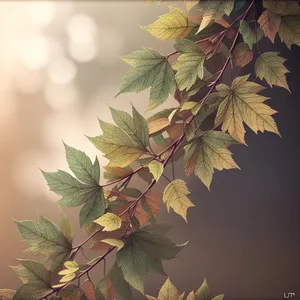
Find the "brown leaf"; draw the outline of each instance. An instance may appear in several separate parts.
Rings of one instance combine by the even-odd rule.
[[[102,283],[102,281],[101,280],[101,285],[100,289],[102,294],[106,300],[114,300],[116,295],[116,291],[114,286],[113,286],[111,281],[107,276]]]
[[[148,191],[145,196],[146,202],[153,216],[157,215],[160,210],[160,206],[162,198],[162,194],[154,192]],[[149,221],[149,216],[147,212],[144,209],[142,205],[141,200],[137,205],[135,215],[138,220],[139,220],[141,227]]]
[[[181,124],[173,124],[167,128],[167,132],[172,140],[176,140],[182,135],[183,131],[183,125]]]
[[[85,294],[88,300],[96,300],[96,293],[93,283],[88,279],[86,279],[83,283],[84,288],[85,292]]]
[[[150,135],[158,132],[164,129],[170,125],[170,122],[168,118],[167,117],[163,117],[161,118],[155,119],[148,122],[149,133]]]
[[[235,48],[233,52],[233,63],[234,67],[243,67],[247,65],[253,58],[253,53],[249,47],[246,43],[239,43]]]
[[[281,19],[280,15],[279,15],[268,10],[265,10],[261,15],[258,20],[259,23],[261,28],[263,29],[265,36],[267,36],[274,44],[276,34],[279,30]]]

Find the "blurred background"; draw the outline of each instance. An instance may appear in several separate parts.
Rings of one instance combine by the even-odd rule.
[[[138,94],[124,94],[114,99],[128,66],[119,57],[143,46],[154,48],[164,54],[171,52],[172,43],[158,41],[137,25],[149,25],[160,15],[168,12],[167,5],[148,5],[143,1],[0,1],[0,192],[1,198],[0,221],[0,288],[18,288],[20,281],[8,265],[16,265],[15,257],[24,257],[25,245],[21,241],[13,220],[36,219],[41,215],[58,222],[60,209],[55,202],[59,199],[54,193],[50,193],[39,169],[50,171],[67,168],[62,141],[93,156],[98,155],[101,165],[107,163],[83,134],[93,136],[100,133],[97,117],[111,122],[108,105],[130,112],[130,100],[143,114],[148,104],[148,91]],[[288,78],[293,95],[278,88],[268,89],[268,95],[272,97],[271,106],[280,112],[276,117],[283,139],[269,133],[256,135],[249,133],[247,137],[248,147],[237,147],[233,149],[235,159],[243,171],[217,172],[209,193],[197,178],[190,177],[188,182],[196,208],[189,210],[189,225],[173,214],[162,213],[160,219],[175,226],[170,236],[176,243],[190,242],[178,258],[166,263],[166,270],[174,284],[182,291],[196,289],[206,275],[214,294],[225,293],[228,299],[283,299],[283,293],[293,292],[300,296],[300,249],[299,162],[299,100],[300,90],[298,76],[300,68],[300,51],[295,47],[291,53],[277,41],[275,48],[285,57],[289,59],[287,66],[293,72]],[[151,276],[145,292],[155,294],[165,278]],[[71,217],[74,227],[78,230],[78,209],[66,209],[66,213]],[[176,106],[176,102],[170,98],[164,107]],[[178,176],[183,176],[183,164],[178,163]],[[83,239],[83,232],[75,236],[78,241]],[[263,47],[269,48],[270,44],[265,41]]]

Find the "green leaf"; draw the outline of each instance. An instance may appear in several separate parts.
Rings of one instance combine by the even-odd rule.
[[[178,296],[178,291],[177,289],[172,283],[169,278],[168,278],[161,288],[159,292],[157,300],[165,300],[172,299],[177,300],[179,295]]]
[[[124,245],[124,242],[122,240],[112,239],[104,239],[100,241],[110,245],[114,247],[117,247],[119,251]]]
[[[109,272],[108,276],[111,281],[116,289],[117,293],[125,300],[132,300],[132,294],[130,286],[126,280],[125,281],[124,276],[120,267],[119,268],[117,262],[115,262],[113,266]]]
[[[103,132],[102,136],[93,137],[89,137],[90,141],[95,145],[95,147],[104,153],[106,158],[110,160],[110,167],[126,167],[137,159],[146,152],[143,146],[143,149],[135,142],[120,128],[112,124],[99,120],[100,125]]]
[[[202,284],[198,290],[197,290],[195,294],[196,300],[211,300],[211,296],[209,287],[206,279],[205,278]]]
[[[125,61],[130,63],[133,67],[126,75],[124,78],[124,82],[120,89],[119,93],[116,95],[127,92],[140,92],[150,87],[150,100],[149,109],[152,109],[165,102],[169,94],[175,94],[176,86],[174,73],[170,65],[165,56],[164,56],[152,49],[144,49],[146,50],[134,52],[124,58]]]
[[[202,0],[200,3],[200,10],[202,17],[201,23],[197,33],[198,33],[208,26],[212,21],[219,19],[225,14],[229,16],[233,9],[235,4],[235,0],[216,0],[212,1],[207,1],[202,3]]]
[[[216,296],[210,300],[223,300],[223,299],[225,296],[225,294],[221,294],[217,296]]]
[[[147,26],[141,26],[151,34],[157,38],[163,40],[175,40],[185,36],[191,31],[194,26],[188,22],[188,18],[186,14],[182,9],[174,7],[170,7],[170,13],[160,16],[158,20],[151,24]]]
[[[84,204],[80,211],[79,218],[81,227],[85,226],[89,224],[101,216],[105,213],[106,201],[102,188],[98,187],[99,188],[95,188],[95,192],[94,193]]]
[[[164,225],[149,225],[151,226],[146,226],[130,235],[126,241],[124,247],[117,252],[116,258],[118,265],[122,270],[125,280],[133,287],[144,294],[144,284],[146,280],[148,272],[155,271],[164,274],[162,264],[162,260],[167,260],[175,257],[183,246],[176,245],[164,236],[169,229],[169,227]]]
[[[76,285],[72,284],[68,284],[68,285],[61,290],[60,289],[59,295],[65,300],[81,300],[81,296],[83,293],[81,289]]]
[[[237,164],[233,161],[231,152],[226,148],[233,144],[238,143],[230,136],[220,131],[209,130],[200,135],[199,137],[190,144],[185,147],[186,154],[185,158],[187,161],[185,168],[186,174],[189,175],[194,171],[196,176],[198,176],[201,180],[207,187],[209,190],[215,168],[219,170],[237,168],[239,168]]]
[[[113,231],[119,229],[121,226],[122,222],[120,217],[112,213],[107,213],[105,214],[96,220],[94,222],[104,227],[103,230],[104,231]]]
[[[263,7],[274,13],[276,13],[283,16],[288,15],[300,15],[300,6],[297,1],[277,1],[279,0],[273,1],[267,0],[263,0]]]
[[[146,149],[149,144],[149,135],[147,121],[140,115],[136,109],[132,105],[132,112],[133,116],[131,117],[128,113],[123,111],[110,108],[111,112],[114,122],[132,138],[140,147],[145,149],[147,152],[147,149]]]
[[[163,164],[160,162],[156,160],[152,160],[148,165],[149,170],[153,176],[156,181],[158,181],[162,174],[163,174],[164,168]]]
[[[54,224],[50,221],[43,217],[41,217],[40,222],[30,221],[16,221],[16,224],[20,232],[26,243],[30,246],[29,251],[35,254],[44,255],[55,253],[60,251],[64,251],[68,252],[72,250],[72,246],[69,242]]]
[[[259,131],[263,132],[266,130],[280,135],[276,124],[272,116],[277,112],[264,103],[268,98],[261,95],[257,94],[264,89],[264,87],[253,82],[248,82],[249,75],[238,77],[232,82],[231,87],[223,84],[216,86],[220,96],[224,99],[219,106],[215,122],[215,126],[222,124],[222,129],[224,132],[228,130],[229,134],[235,139],[241,143],[245,143],[245,131],[243,123],[244,122],[256,133]]]
[[[178,87],[181,90],[185,90],[183,89],[189,90],[193,85],[198,77],[203,80],[204,76],[204,67],[205,55],[200,49],[197,51],[185,53],[180,55],[177,61],[173,66],[173,68],[178,71],[175,76]]]
[[[187,189],[186,184],[183,180],[179,179],[176,179],[169,183],[165,189],[163,195],[163,200],[166,205],[168,212],[170,212],[171,207],[174,211],[176,213],[183,217],[186,222],[187,220],[187,209],[194,206],[192,202],[190,201],[186,195],[190,194],[189,190]]]
[[[21,279],[23,283],[29,283],[29,284],[48,289],[51,289],[51,282],[50,275],[51,275],[50,271],[46,269],[44,265],[38,262],[32,260],[26,259],[18,259],[21,264],[18,266],[12,267],[19,276]]]
[[[300,16],[285,16],[281,18],[281,22],[279,30],[279,36],[281,40],[281,42],[284,42],[290,50],[293,44],[300,46]]]
[[[174,47],[177,52],[183,54],[183,53],[198,52],[201,50],[198,44],[197,44],[193,41],[190,40],[186,38],[182,38],[175,43]]]
[[[15,290],[7,289],[0,289],[0,299],[3,300],[12,300],[16,292]]]
[[[24,284],[20,286],[13,298],[13,300],[35,300],[38,298],[42,298],[46,295],[52,291],[52,289],[47,288],[28,283],[29,284]]]
[[[68,273],[72,272],[75,272],[79,270],[79,266],[77,262],[75,261],[66,261],[64,264],[64,266],[68,269],[66,270],[71,271]]]
[[[255,72],[257,76],[261,79],[265,79],[270,86],[276,85],[282,87],[286,89],[290,92],[285,73],[289,73],[288,69],[284,65],[287,59],[278,56],[279,52],[266,52],[258,56],[260,57],[256,60],[255,67]]]
[[[123,178],[128,175],[133,171],[132,168],[128,167],[128,166],[124,168],[118,167],[113,167],[105,166],[104,168],[105,170],[103,174],[104,179],[106,179],[109,181],[107,182],[113,181],[118,179]]]
[[[69,220],[65,215],[63,212],[61,212],[60,217],[60,230],[62,234],[63,234],[70,244],[72,244],[74,233],[72,229],[72,228],[71,224]]]
[[[243,20],[241,23],[239,30],[242,35],[243,39],[246,44],[248,44],[249,47],[252,51],[253,45],[253,44],[257,43],[263,36],[263,31],[260,27],[258,28],[256,33],[252,31],[247,21]]]
[[[93,165],[90,159],[85,153],[81,151],[64,144],[65,145],[66,155],[69,167],[71,170],[80,181],[89,185],[97,185],[99,184],[100,176],[100,168],[99,163],[97,157]]]
[[[198,104],[197,102],[189,101],[187,102],[185,102],[182,106],[180,110],[181,111],[187,110],[191,110],[193,108]]]

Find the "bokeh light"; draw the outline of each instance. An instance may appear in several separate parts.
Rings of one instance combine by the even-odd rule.
[[[59,84],[65,84],[71,82],[75,78],[77,71],[76,64],[75,66],[74,62],[69,59],[62,57],[50,63],[47,68],[47,73],[49,77],[54,83]]]

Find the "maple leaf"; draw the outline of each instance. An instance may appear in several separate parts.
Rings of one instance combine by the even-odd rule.
[[[286,80],[286,73],[289,73],[288,69],[282,64],[287,60],[279,56],[278,57],[279,52],[266,52],[258,56],[260,57],[256,60],[255,67],[255,72],[257,76],[261,79],[265,79],[270,86],[275,85],[282,87],[286,89],[291,92],[289,88],[288,84]]]
[[[259,131],[263,132],[266,130],[280,135],[276,124],[272,116],[277,112],[264,103],[268,98],[261,95],[257,94],[265,88],[257,83],[247,81],[250,75],[249,75],[238,77],[233,81],[230,87],[224,84],[221,84],[216,87],[220,96],[224,98],[218,109],[215,121],[215,126],[222,124],[222,129],[224,132],[228,131],[230,135],[238,141],[245,144],[245,129],[243,123],[244,122],[256,133]]]
[[[175,40],[185,36],[191,31],[194,25],[190,24],[188,20],[187,16],[185,12],[179,8],[174,7],[170,7],[170,13],[160,16],[158,20],[151,24],[147,26],[141,26],[151,34],[159,39],[164,40]]]
[[[209,190],[215,168],[219,170],[228,169],[239,168],[232,158],[232,154],[227,148],[231,145],[237,143],[232,137],[227,134],[220,131],[209,130],[202,134],[190,144],[185,147],[186,154],[185,158],[187,161],[185,168],[186,174],[189,175],[194,171],[196,176],[198,176],[201,180],[207,187]]]
[[[300,46],[300,17],[298,16],[283,16],[281,20],[281,22],[279,30],[279,36],[282,42],[284,42],[290,50],[293,44]]]
[[[253,57],[253,53],[251,49],[249,48],[248,44],[244,43],[240,43],[234,48],[233,55],[233,65],[236,67],[243,67],[247,65],[248,63],[252,61]]]
[[[279,29],[281,21],[281,16],[268,10],[265,10],[261,15],[258,20],[260,26],[264,32],[265,36],[267,36],[274,44],[275,40],[275,37]]]
[[[165,189],[163,195],[163,200],[166,205],[168,211],[169,213],[171,207],[174,211],[176,213],[183,217],[186,222],[187,220],[187,209],[190,207],[194,207],[194,204],[188,199],[187,195],[190,194],[189,190],[187,189],[186,184],[183,180],[179,179],[176,179],[169,183]]]

